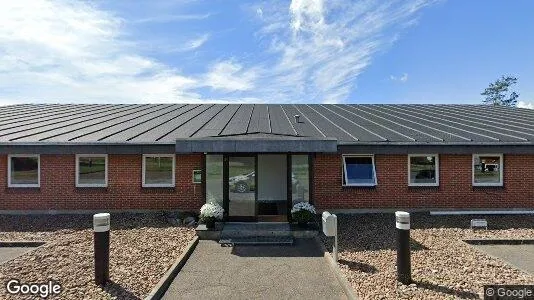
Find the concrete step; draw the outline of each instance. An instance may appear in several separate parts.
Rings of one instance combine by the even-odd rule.
[[[223,238],[222,237],[218,244],[225,245],[282,245],[292,245],[294,241],[293,237],[285,236],[287,237],[269,236],[256,236],[254,237],[243,237]]]
[[[236,238],[249,238],[261,236],[264,237],[291,237],[292,235],[291,229],[288,223],[225,223],[221,233],[221,239]]]

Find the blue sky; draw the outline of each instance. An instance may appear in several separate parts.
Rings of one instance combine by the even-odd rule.
[[[504,74],[516,75],[519,79],[516,89],[520,94],[521,106],[534,106],[534,40],[531,36],[534,29],[534,1],[526,0],[458,1],[403,0],[381,1],[314,0],[272,1],[204,0],[161,0],[145,1],[117,0],[111,1],[20,0],[5,2],[0,13],[0,104],[36,102],[147,103],[175,102],[332,103],[481,103],[480,92],[492,81]]]

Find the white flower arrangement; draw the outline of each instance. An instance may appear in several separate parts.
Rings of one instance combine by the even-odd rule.
[[[303,210],[306,211],[307,211],[313,214],[316,214],[316,211],[314,206],[306,202],[299,202],[294,205],[291,211],[292,214]]]
[[[207,192],[206,203],[213,203],[218,204],[223,202],[222,198],[220,199],[213,194],[214,193]]]
[[[200,212],[200,218],[203,219],[209,218],[213,218],[217,220],[222,220],[223,218],[224,210],[221,206],[216,203],[206,203],[201,207]]]

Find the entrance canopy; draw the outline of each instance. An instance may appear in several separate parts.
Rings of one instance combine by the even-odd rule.
[[[237,135],[199,138],[197,139],[192,138],[180,139],[176,140],[176,153],[290,153],[288,152],[299,153],[317,152],[326,153],[337,153],[337,139],[333,138],[320,138],[291,136],[268,134],[248,134],[246,135]]]

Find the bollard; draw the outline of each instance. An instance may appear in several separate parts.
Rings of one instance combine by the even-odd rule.
[[[331,214],[327,211],[322,212],[322,221],[323,233],[327,236],[334,236],[333,255],[335,261],[337,262],[338,260],[338,242],[337,221],[337,217],[335,214]]]
[[[110,213],[100,213],[93,216],[94,234],[94,255],[95,277],[95,282],[97,285],[104,286],[109,280],[109,249],[110,227]]]
[[[396,218],[397,238],[397,280],[406,285],[410,284],[412,283],[411,274],[410,234],[410,214],[406,212],[398,211],[395,214]]]

